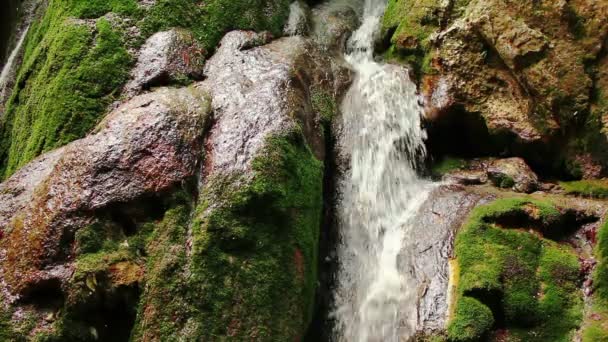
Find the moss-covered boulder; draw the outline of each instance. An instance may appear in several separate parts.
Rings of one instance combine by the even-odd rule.
[[[572,229],[573,222],[568,222],[564,216],[567,212],[550,202],[521,197],[500,199],[474,209],[456,237],[455,245],[456,269],[458,282],[448,332],[449,339],[455,341],[475,341],[489,336],[494,329],[505,329],[512,340],[539,341],[570,341],[581,324],[583,316],[583,295],[580,289],[580,266],[577,253],[571,246],[559,243],[556,238],[564,235],[563,229]]]

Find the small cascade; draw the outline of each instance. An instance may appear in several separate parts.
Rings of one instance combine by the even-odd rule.
[[[406,70],[398,66],[375,62],[373,48],[387,0],[365,0],[362,23],[349,41],[345,58],[355,71],[356,77],[342,104],[344,135],[340,144],[350,158],[350,168],[340,185],[341,201],[338,209],[340,237],[337,253],[340,265],[338,270],[334,314],[336,322],[335,337],[337,341],[405,341],[415,333],[417,320],[417,292],[412,257],[404,247],[415,226],[414,217],[434,186],[419,178],[416,171],[426,152],[424,143],[425,133],[421,126],[422,111],[415,85],[410,79]]]
[[[0,73],[0,94],[4,93],[4,89],[6,85],[14,67],[15,62],[23,44],[29,30],[29,25],[22,33],[14,49],[13,49]]]

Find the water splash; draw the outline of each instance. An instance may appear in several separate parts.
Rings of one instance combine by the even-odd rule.
[[[342,105],[345,132],[341,144],[350,156],[350,170],[340,186],[343,198],[339,210],[340,232],[338,286],[335,297],[336,339],[340,341],[405,341],[415,333],[417,318],[417,294],[415,279],[407,251],[402,250],[409,233],[415,228],[414,217],[432,187],[417,176],[416,169],[426,152],[424,144],[425,134],[421,127],[422,110],[420,106],[415,84],[410,80],[407,71],[398,66],[374,62],[373,46],[387,0],[365,0],[362,24],[350,39],[346,59],[356,72],[356,77]]]

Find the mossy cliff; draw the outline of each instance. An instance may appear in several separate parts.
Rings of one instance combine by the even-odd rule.
[[[112,102],[120,99],[121,88],[129,77],[129,70],[133,63],[132,54],[147,37],[160,30],[176,27],[188,28],[206,49],[205,53],[211,53],[225,32],[232,29],[269,30],[278,36],[288,15],[289,2],[285,0],[230,1],[160,0],[150,7],[143,7],[134,0],[95,1],[49,0],[39,10],[39,19],[33,23],[28,33],[24,47],[23,61],[17,75],[14,89],[4,108],[4,113],[0,119],[0,178],[7,178],[20,167],[42,153],[64,145],[83,136],[92,129]]]

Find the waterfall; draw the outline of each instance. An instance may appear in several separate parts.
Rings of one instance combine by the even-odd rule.
[[[336,322],[335,339],[339,341],[405,341],[415,333],[417,318],[417,290],[411,258],[403,247],[411,231],[418,228],[412,220],[433,186],[418,177],[416,172],[417,166],[425,155],[425,133],[421,127],[422,112],[415,86],[403,68],[374,61],[374,43],[387,0],[366,0],[361,25],[349,41],[345,58],[357,75],[342,104],[344,135],[340,144],[350,158],[350,168],[339,186],[342,198],[338,209],[340,237],[337,253],[340,263],[337,275],[334,315]]]
[[[22,33],[14,49],[13,49],[0,73],[0,106],[5,96],[6,92],[10,90],[5,89],[10,78],[16,67],[14,64],[21,50],[22,45],[27,35],[29,29],[29,25]]]

